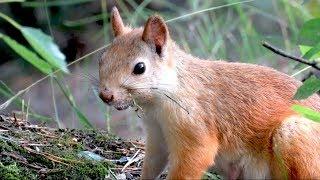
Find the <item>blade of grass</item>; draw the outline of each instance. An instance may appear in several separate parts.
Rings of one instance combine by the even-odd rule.
[[[310,66],[306,66],[308,67],[305,67],[302,69],[292,74],[291,77],[294,77],[309,69],[312,67]]]
[[[63,124],[61,122],[59,117],[59,113],[57,109],[56,101],[55,96],[55,92],[54,88],[53,79],[55,77],[51,76],[50,78],[50,82],[52,94],[52,100],[54,111],[55,120],[59,128],[63,128]]]
[[[91,23],[96,22],[100,20],[102,20],[106,18],[106,19],[108,18],[108,14],[99,14],[97,15],[91,16],[76,20],[67,20],[63,22],[64,25],[69,27],[73,27],[80,26]]]
[[[105,110],[106,106],[105,105],[101,100],[99,97],[98,93],[96,89],[92,88],[92,90],[97,100],[98,104],[98,106],[100,110],[104,116],[105,120],[106,120],[106,124],[107,132],[109,132],[110,134],[111,130],[110,122],[111,120],[111,110],[108,106],[107,109],[108,110]]]
[[[131,24],[135,25],[137,21],[137,14],[141,19],[142,20],[147,20],[150,15],[154,13],[149,11],[151,11],[151,10],[147,8],[146,7],[145,1],[143,1],[139,6],[135,0],[127,0],[127,3],[134,9],[135,9],[134,15],[132,15],[136,17],[132,18],[131,23]],[[156,2],[158,3],[161,1]],[[149,1],[151,0],[146,0]],[[143,12],[142,10],[143,8]]]
[[[54,76],[50,76],[50,82],[52,94],[52,98],[53,106],[54,110],[55,120],[58,126],[58,128],[63,128],[63,126],[59,118],[59,112],[58,112],[56,103],[54,87],[53,80]],[[48,10],[47,0],[44,0],[44,7],[47,20],[48,24],[49,31],[52,39],[54,39],[52,27],[51,28],[50,16]]]
[[[4,82],[0,80],[0,95],[1,93],[4,97],[9,98],[15,95],[15,94]],[[24,107],[28,109],[29,109],[30,113],[29,112],[30,116],[31,116],[40,120],[45,121],[51,121],[51,118],[40,115],[35,113],[31,108],[32,107]],[[22,99],[20,98],[16,98],[13,103],[15,103],[18,107],[22,106]]]
[[[158,1],[156,2],[160,4],[159,5],[165,6],[167,8],[175,12],[176,11],[180,11],[184,12],[186,10],[180,7],[182,6],[180,6],[173,2],[167,1]]]
[[[95,0],[75,0],[77,1],[69,0],[52,0],[46,4],[48,5],[46,6],[63,6],[74,5],[86,3],[94,1]],[[30,1],[26,1],[28,2],[22,2],[22,6],[27,7],[35,7],[33,8],[42,7],[44,3],[45,2]]]
[[[102,19],[103,21],[103,28],[104,42],[106,43],[108,40],[108,36],[107,32],[108,34],[107,25],[107,4],[106,0],[101,0],[101,9],[103,17]]]
[[[198,14],[205,12],[211,11],[214,10],[223,8],[232,6],[241,4],[246,3],[247,3],[255,1],[256,0],[247,0],[245,1],[244,1],[232,3],[227,4],[219,6],[209,8],[205,9],[190,13],[170,19],[166,21],[167,23],[175,21],[181,19],[192,16]]]
[[[144,9],[152,0],[144,0],[135,10],[135,11],[132,17],[131,18],[130,24],[136,24],[137,17],[142,16],[144,19],[146,16],[141,15],[141,13]]]
[[[116,2],[120,9],[123,13],[126,18],[126,19],[130,19],[131,18],[131,14],[125,3],[122,1],[116,1]]]
[[[285,48],[286,50],[291,49],[291,45],[288,37],[288,32],[287,27],[288,29],[288,24],[286,23],[279,23],[281,31],[282,36],[283,36]],[[280,18],[283,12],[279,10],[278,1],[274,0],[272,0],[272,5],[275,10],[275,11]]]
[[[26,112],[27,110],[26,115],[26,120],[28,123],[29,113],[30,102],[30,98],[29,96],[27,105],[27,109]]]
[[[236,6],[235,8],[239,16],[241,23],[239,23],[245,27],[240,29],[240,34],[242,42],[241,49],[241,54],[240,59],[248,59],[252,64],[252,61],[254,58],[255,47],[251,46],[249,35],[253,35],[255,34],[255,30],[253,26],[250,18],[247,13],[243,11],[243,8]]]
[[[44,0],[44,5],[45,13],[48,24],[49,31],[52,38],[54,39],[53,33],[50,20],[50,16],[48,11],[48,7],[47,0]]]
[[[0,17],[7,21],[8,22],[16,28],[19,29],[21,29],[21,25],[18,24],[18,23],[8,16],[0,12]]]
[[[111,108],[107,108],[108,112],[107,110],[105,113],[103,113],[105,117],[106,123],[107,132],[110,132],[111,129],[110,124],[110,118],[111,120],[110,116],[111,114],[109,110]],[[105,40],[105,44],[108,40],[107,27],[107,20],[105,17],[103,20],[103,35]],[[107,14],[107,4],[105,0],[101,0],[102,15],[103,14]],[[99,102],[99,107],[104,106],[103,103],[101,106],[101,101],[99,101],[100,103]],[[95,95],[97,98],[97,92],[93,89]],[[101,111],[104,112],[103,110]]]
[[[72,108],[75,112],[77,116],[79,121],[83,127],[93,129],[93,127],[87,118],[80,110],[77,106],[75,102],[72,94],[69,88],[64,86],[57,78],[54,78],[54,79],[57,83],[60,88],[60,89],[66,98]]]
[[[290,29],[292,29],[292,32],[298,32],[298,27],[296,21],[294,20],[294,16],[295,17],[293,13],[295,12],[291,10],[293,9],[292,8],[290,4],[287,0],[282,0],[281,2],[283,5],[285,11],[287,15],[289,21],[288,25],[290,26]],[[293,34],[294,38],[295,40],[297,35],[297,34]]]
[[[22,101],[21,109],[22,115],[22,119],[25,119],[23,118],[24,112],[25,107],[24,109],[25,106],[25,102],[23,98]]]

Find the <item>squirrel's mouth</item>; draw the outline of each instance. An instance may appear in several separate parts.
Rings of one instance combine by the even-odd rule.
[[[120,102],[117,102],[113,103],[114,108],[120,111],[123,110],[128,109],[131,105],[131,107],[135,104],[131,101],[127,101],[123,102],[124,101]]]

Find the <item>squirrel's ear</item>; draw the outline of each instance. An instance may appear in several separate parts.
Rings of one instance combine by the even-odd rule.
[[[155,15],[149,18],[144,28],[143,34],[142,36],[142,40],[153,45],[154,46],[157,53],[157,54],[162,55],[164,49],[165,49],[167,41],[168,41],[169,35],[168,29],[166,23],[165,25],[165,21],[159,16]]]
[[[111,13],[111,23],[114,35],[116,37],[125,33],[125,29],[122,19],[118,10],[116,7],[113,7]]]

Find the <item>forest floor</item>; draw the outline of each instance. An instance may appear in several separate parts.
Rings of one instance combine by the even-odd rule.
[[[14,116],[0,115],[0,179],[95,179],[137,179],[140,177],[142,162],[144,155],[144,143],[137,141],[126,141],[104,131],[90,130],[60,129],[45,128],[45,124],[32,124],[28,121]]]

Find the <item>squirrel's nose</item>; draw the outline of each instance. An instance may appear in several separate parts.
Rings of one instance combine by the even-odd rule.
[[[102,90],[99,94],[99,97],[106,103],[110,105],[110,103],[114,100],[114,96],[112,91],[105,89],[106,90]]]

